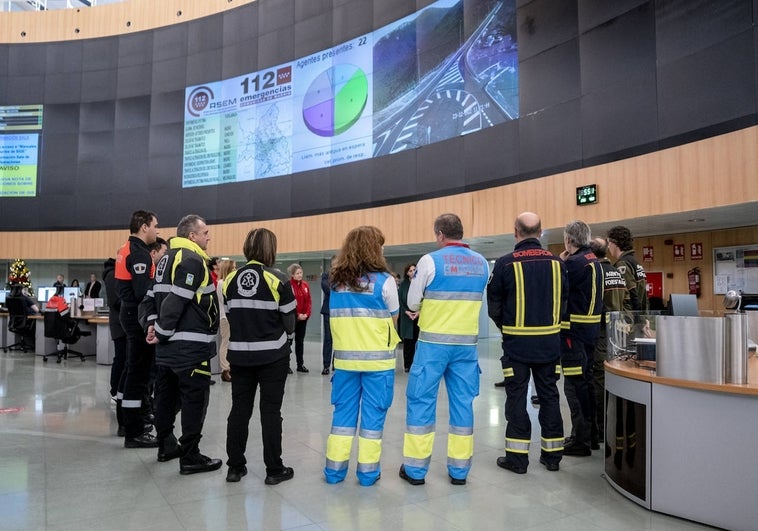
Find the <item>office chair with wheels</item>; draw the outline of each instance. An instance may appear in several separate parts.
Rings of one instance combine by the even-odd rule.
[[[13,334],[20,336],[20,340],[10,345],[3,346],[3,352],[7,352],[10,350],[20,350],[25,353],[34,350],[35,322],[27,317],[24,307],[22,296],[9,296],[6,299],[6,305],[9,311],[8,330]]]
[[[57,358],[56,363],[60,363],[64,359],[68,359],[69,355],[78,356],[83,363],[86,356],[92,356],[91,354],[87,355],[69,348],[69,346],[78,342],[81,337],[91,335],[91,332],[80,330],[76,321],[70,317],[62,315],[57,311],[44,311],[45,337],[52,338],[62,342],[64,346],[63,350],[58,350],[56,354]],[[44,354],[42,360],[46,362],[48,356],[54,354]]]

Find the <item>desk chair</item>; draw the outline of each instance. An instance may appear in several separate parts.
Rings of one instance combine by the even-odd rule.
[[[20,336],[21,340],[15,343],[3,346],[3,352],[7,352],[10,350],[20,350],[25,353],[29,350],[34,351],[35,323],[33,320],[27,318],[24,307],[22,296],[7,296],[6,303],[9,313],[8,328],[9,332]]]
[[[70,317],[61,315],[58,311],[44,311],[45,337],[56,339],[64,344],[64,348],[56,352],[57,358],[56,363],[60,363],[62,359],[68,359],[69,354],[77,356],[84,362],[86,357],[83,353],[70,349],[69,345],[75,344],[81,337],[91,335],[91,332],[80,330],[76,321]],[[43,362],[47,361],[48,354],[43,354]]]

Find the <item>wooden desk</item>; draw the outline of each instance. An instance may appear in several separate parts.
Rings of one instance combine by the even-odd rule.
[[[609,398],[605,431],[606,441],[613,442],[620,434],[611,417],[622,414],[609,403],[617,397],[625,401],[624,410],[628,421],[630,406],[636,409],[637,466],[644,466],[644,485],[636,485],[634,494],[621,485],[619,473],[626,470],[627,464],[614,462],[613,455],[606,459],[606,476],[610,484],[625,496],[650,509],[715,526],[731,529],[754,529],[758,516],[758,506],[755,502],[756,468],[753,462],[755,451],[755,435],[758,430],[758,358],[754,356],[748,360],[748,383],[743,385],[709,383],[657,377],[654,371],[639,367],[630,361],[605,361],[606,388]]]

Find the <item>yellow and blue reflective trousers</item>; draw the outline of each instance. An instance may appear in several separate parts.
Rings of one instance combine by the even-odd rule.
[[[347,475],[352,444],[357,430],[358,434],[358,454],[357,477],[361,486],[370,486],[379,478],[381,470],[380,463],[383,427],[388,410],[393,400],[394,370],[364,372],[340,370],[336,368],[332,380],[332,389],[331,402],[334,408],[331,432],[327,439],[326,460],[324,472],[327,483],[337,483],[343,481]],[[357,429],[360,412],[360,430]]]
[[[447,468],[450,476],[456,479],[465,479],[471,467],[473,452],[473,402],[479,391],[480,372],[476,345],[445,345],[419,341],[411,370],[406,391],[407,401],[407,416],[403,450],[403,464],[405,471],[412,479],[423,479],[428,471],[435,436],[436,406],[440,380],[444,378],[448,396],[450,422],[448,436]]]

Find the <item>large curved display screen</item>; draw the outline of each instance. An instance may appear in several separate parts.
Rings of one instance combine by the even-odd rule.
[[[327,167],[398,152],[474,132],[518,117],[518,68],[515,0],[442,0],[376,31],[306,57],[254,73],[186,88],[183,159],[183,188],[246,181]]]

